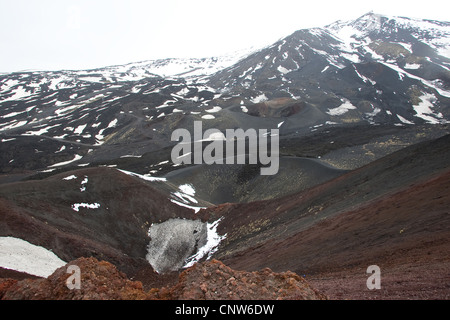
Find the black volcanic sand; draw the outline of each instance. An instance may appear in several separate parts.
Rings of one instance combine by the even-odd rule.
[[[316,159],[288,157],[280,157],[279,170],[277,174],[264,176],[260,174],[261,165],[216,165],[201,165],[193,166],[173,171],[164,176],[172,184],[179,185],[187,182],[195,188],[196,192],[196,196],[211,203],[218,204],[230,202],[231,203],[237,203],[276,198],[303,190],[340,176],[347,171],[336,169]]]

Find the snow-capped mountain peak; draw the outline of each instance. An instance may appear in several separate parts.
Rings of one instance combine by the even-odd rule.
[[[131,63],[124,66],[109,67],[109,69],[114,70],[117,72],[129,72],[134,70],[141,73],[152,74],[165,78],[171,77],[178,78],[186,78],[206,76],[210,75],[234,64],[255,50],[254,48],[249,48],[222,55],[221,56],[200,58],[170,58],[144,61],[135,63]]]
[[[42,148],[51,149],[54,159],[40,163],[44,168],[61,163],[87,162],[90,156],[102,153],[89,151],[95,147],[102,150],[124,143],[118,156],[127,155],[139,156],[170,141],[167,130],[181,124],[188,125],[195,120],[208,121],[219,129],[234,127],[276,127],[281,123],[281,134],[313,130],[317,127],[352,123],[409,125],[426,123],[443,124],[450,120],[450,44],[450,23],[388,16],[369,13],[353,21],[340,21],[324,27],[300,30],[262,49],[240,52],[220,57],[183,59],[159,59],[89,70],[15,73],[0,76],[0,133],[4,142],[8,143],[19,137],[34,137],[50,139],[53,144],[45,143]],[[5,156],[3,160],[8,166],[19,165],[17,161]],[[143,143],[136,155],[133,149],[133,142]]]
[[[325,26],[325,29],[333,30],[336,31],[346,27],[350,27],[355,29],[360,32],[369,32],[381,29],[382,22],[382,18],[386,16],[370,12],[355,20],[347,21],[343,21],[339,20],[329,25]]]
[[[360,40],[368,37],[371,39],[382,39],[386,41],[406,42],[419,41],[433,48],[439,55],[450,58],[450,22],[445,22],[433,20],[409,18],[383,15],[370,12],[355,20],[342,22],[338,21],[325,27],[325,29],[338,36],[345,38],[351,37]]]

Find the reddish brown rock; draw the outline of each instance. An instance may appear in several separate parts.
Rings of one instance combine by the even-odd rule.
[[[161,289],[157,294],[160,299],[199,300],[223,300],[227,299],[252,300],[298,299],[299,300],[326,299],[327,297],[313,288],[302,278],[293,272],[275,273],[268,268],[255,272],[235,271],[217,260],[210,261],[197,264],[181,273],[178,284],[173,287]]]
[[[65,266],[58,269],[50,276],[46,279],[27,279],[19,281],[9,286],[3,296],[4,300],[13,299],[36,300],[126,300],[145,299],[148,297],[144,290],[141,282],[133,281],[128,280],[125,274],[117,270],[115,266],[108,262],[104,261],[99,261],[94,258],[79,258],[70,263]],[[69,265],[75,265],[80,268],[81,284],[80,289],[69,289],[66,283],[71,274],[66,272]]]
[[[0,281],[0,297],[5,300],[17,299],[34,300],[128,300],[161,299],[167,300],[186,299],[201,300],[244,299],[248,300],[265,299],[326,299],[326,296],[313,288],[302,278],[293,272],[275,273],[267,268],[261,271],[255,272],[236,271],[215,260],[196,264],[180,274],[178,284],[160,289],[156,288],[146,291],[140,281],[131,281],[111,263],[104,261],[99,261],[94,258],[80,258],[58,269],[48,278],[16,280],[4,279]],[[80,269],[80,289],[69,289],[67,285],[67,279],[73,275],[67,272],[68,265],[77,265]]]

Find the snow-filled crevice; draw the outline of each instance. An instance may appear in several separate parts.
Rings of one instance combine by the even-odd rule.
[[[190,266],[206,256],[208,260],[216,250],[221,241],[225,237],[217,235],[217,226],[220,221],[220,219],[212,223],[205,223],[200,220],[192,220],[176,218],[170,219],[162,223],[152,225],[149,229],[148,233],[151,239],[147,248],[148,249],[146,259],[158,273],[164,273],[172,271],[176,271]]]

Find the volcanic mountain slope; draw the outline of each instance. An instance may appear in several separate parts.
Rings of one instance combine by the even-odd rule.
[[[448,53],[449,23],[443,22],[383,16],[369,13],[354,21],[338,22],[322,28],[300,30],[276,43],[249,56],[237,64],[213,75],[210,81],[211,86],[222,88],[232,95],[237,92],[244,97],[253,97],[253,101],[241,100],[250,115],[257,116],[274,116],[287,119],[283,126],[285,131],[298,130],[299,122],[309,126],[331,122],[384,122],[397,123],[446,122],[444,115],[448,113],[449,59]],[[435,111],[429,110],[425,114],[420,111],[426,105],[436,107]]]
[[[276,271],[291,270],[316,280],[324,291],[330,290],[336,297],[358,298],[360,294],[370,298],[365,283],[365,271],[368,266],[377,264],[389,275],[385,291],[377,293],[387,298],[448,298],[448,284],[444,281],[448,276],[449,258],[447,253],[450,245],[449,184],[450,135],[433,141],[411,146],[333,180],[299,193],[278,199],[244,204],[230,204],[208,209],[205,213],[213,218],[223,216],[217,232],[227,235],[215,256],[231,267],[246,270],[255,270],[265,265]],[[342,281],[324,281],[330,279],[348,278],[353,287]],[[395,277],[406,282],[402,287],[395,284]],[[407,272],[415,272],[407,277],[401,275]],[[355,286],[355,279],[359,279],[360,283]]]
[[[337,177],[349,171],[360,167],[414,143],[435,139],[449,133],[448,126],[422,125],[403,127],[378,125],[371,127],[361,126],[326,128],[320,127],[308,134],[298,135],[286,135],[280,138],[280,149],[279,170],[275,176],[260,176],[261,165],[209,165],[205,164],[173,168],[169,163],[165,166],[161,167],[156,166],[157,170],[167,181],[156,186],[164,188],[171,185],[175,186],[163,191],[167,193],[176,191],[179,185],[188,183],[195,189],[195,197],[213,204],[217,204],[229,202],[238,203],[277,198],[316,186]],[[111,161],[119,166],[128,167],[132,170],[138,169],[137,163],[143,161],[132,158],[128,163]]]
[[[280,159],[280,169],[275,176],[260,176],[260,165],[202,165],[174,171],[164,176],[169,182],[179,185],[187,181],[192,185],[196,192],[196,197],[215,204],[230,202],[236,203],[275,198],[291,193],[302,190],[329,180],[342,174],[347,171],[336,169],[321,162],[314,159],[291,157],[284,157]]]
[[[319,286],[331,290],[321,274],[342,272],[345,277],[374,263],[401,273],[416,260],[416,271],[432,268],[435,283],[442,280],[440,266],[448,271],[448,258],[442,252],[448,249],[448,180],[450,97],[449,23],[385,16],[369,13],[353,21],[335,23],[322,28],[300,30],[274,44],[250,54],[241,59],[163,60],[81,71],[24,72],[0,75],[0,235],[6,242],[11,237],[19,238],[52,251],[65,261],[91,256],[110,261],[130,275],[159,281],[154,269],[172,271],[168,252],[181,252],[173,264],[185,266],[187,255],[195,261],[209,253],[238,270],[257,270],[268,266],[277,271],[289,270],[308,275],[316,274]],[[179,127],[193,131],[194,121],[201,121],[204,129],[269,129],[279,129],[280,151],[280,170],[276,176],[259,176],[260,165],[177,165],[172,162],[171,151],[176,142],[171,140],[172,132]],[[145,255],[156,247],[163,259],[152,269]],[[177,227],[195,221],[183,239]],[[153,227],[157,241],[152,241],[149,230]]]
[[[171,218],[194,218],[193,211],[174,204],[163,194],[140,179],[110,168],[92,168],[73,171],[61,174],[42,180],[11,183],[0,186],[0,212],[1,216],[0,233],[1,237],[12,236],[51,250],[62,260],[68,261],[84,256],[107,260],[117,265],[122,271],[132,273],[144,267],[151,267],[145,259],[149,240],[148,230],[151,224],[165,221]]]
[[[126,156],[139,156],[172,146],[171,133],[176,128],[192,129],[193,121],[202,121],[204,130],[211,128],[223,130],[232,128],[279,129],[281,136],[308,133],[317,129],[353,124],[380,125],[443,124],[448,122],[450,101],[448,41],[450,30],[447,22],[390,17],[369,13],[353,21],[337,22],[326,27],[300,30],[272,45],[247,55],[226,59],[215,58],[196,61],[185,61],[170,59],[83,71],[27,72],[7,74],[0,77],[0,129],[2,148],[0,169],[4,172],[51,169],[51,166],[71,161],[75,164],[88,164],[101,161],[109,161]],[[16,144],[29,145],[28,154],[32,160],[25,164]]]

